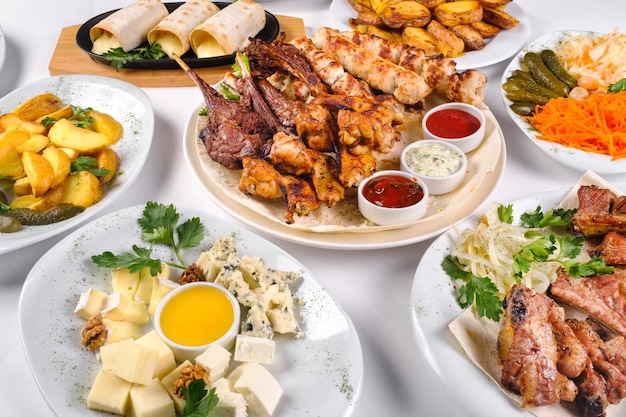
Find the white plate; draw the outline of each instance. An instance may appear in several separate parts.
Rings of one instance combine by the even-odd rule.
[[[0,29],[0,70],[1,72],[3,68],[6,60],[6,48],[7,50],[6,44],[6,40],[1,26]]]
[[[123,137],[111,147],[119,156],[119,173],[111,183],[105,188],[102,200],[78,215],[65,221],[43,226],[25,226],[20,232],[0,234],[0,255],[51,237],[80,224],[98,213],[122,195],[132,184],[139,174],[147,158],[152,142],[154,127],[154,115],[151,103],[147,95],[142,90],[127,82],[107,77],[87,75],[63,75],[42,79],[12,92],[0,99],[0,114],[10,112],[20,103],[38,94],[46,92],[54,93],[65,103],[85,107],[89,107],[109,114],[122,123],[124,130]]]
[[[418,347],[418,351],[432,376],[443,384],[451,401],[455,401],[465,412],[464,417],[532,416],[531,413],[523,411],[506,396],[492,380],[472,363],[462,350],[447,327],[462,311],[455,299],[452,282],[447,274],[441,269],[441,262],[457,241],[457,234],[468,228],[475,228],[479,218],[477,214],[439,237],[427,250],[422,257],[415,274],[411,294],[411,315],[415,339]],[[513,201],[514,216],[518,219],[520,214],[532,211],[539,205],[545,210],[555,207],[571,189],[571,187],[543,193]],[[613,184],[621,190],[626,192],[626,184]]]
[[[472,215],[492,193],[502,176],[506,160],[506,147],[500,127],[492,115],[487,117],[493,120],[493,131],[488,131],[486,135],[497,135],[501,141],[500,151],[493,171],[486,173],[473,194],[464,203],[454,208],[450,208],[448,214],[409,227],[375,232],[342,232],[330,233],[306,231],[292,228],[285,224],[274,221],[265,216],[234,200],[224,193],[205,172],[198,148],[197,128],[199,107],[191,116],[186,127],[184,142],[184,154],[195,178],[205,193],[219,206],[229,214],[259,231],[284,240],[313,247],[348,250],[360,250],[398,247],[422,241],[436,236],[456,223]]]
[[[519,25],[515,28],[503,30],[494,38],[487,40],[487,45],[482,50],[469,52],[459,57],[454,58],[457,70],[462,70],[480,68],[501,62],[512,56],[524,46],[530,35],[530,21],[522,8],[517,4],[513,2],[507,5],[505,11],[519,20]],[[344,0],[333,0],[330,7],[330,16],[333,27],[342,30],[352,30],[348,23],[348,19],[357,17],[357,12]]]
[[[78,229],[49,250],[33,267],[24,284],[19,303],[19,327],[28,362],[43,396],[58,417],[81,417],[110,415],[89,410],[84,402],[99,366],[94,354],[83,349],[80,344],[80,331],[85,322],[73,315],[73,310],[80,294],[91,286],[110,292],[110,270],[96,267],[90,257],[109,250],[115,253],[130,251],[131,245],[136,244],[145,247],[137,221],[145,206],[136,206],[105,215]],[[303,280],[293,295],[304,301],[304,305],[298,308],[305,336],[297,341],[287,335],[275,335],[276,347],[275,362],[269,369],[280,383],[285,394],[274,417],[351,416],[356,407],[362,386],[363,366],[362,353],[357,333],[350,319],[322,286],[301,263],[275,245],[253,234],[196,209],[176,207],[182,218],[199,217],[207,230],[207,237],[199,248],[183,250],[183,257],[189,262],[196,259],[201,250],[208,248],[215,239],[224,234],[234,236],[239,254],[262,256],[271,267],[281,270],[303,270]],[[157,246],[155,255],[163,259],[171,257],[171,250]]]
[[[536,139],[536,130],[525,120],[510,109],[511,102],[506,96],[505,91],[501,88],[501,94],[508,114],[527,137],[544,152],[555,160],[577,171],[583,171],[591,170],[599,174],[617,174],[626,172],[626,159],[612,160],[611,156],[587,152],[542,140]],[[535,52],[556,47],[567,33],[578,34],[595,32],[565,31],[557,31],[545,35],[533,41],[513,58],[503,73],[501,85],[505,83],[514,70],[521,69],[521,61],[525,53],[531,51]]]

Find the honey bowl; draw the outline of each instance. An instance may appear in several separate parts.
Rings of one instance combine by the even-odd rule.
[[[224,288],[211,282],[195,282],[182,285],[168,293],[161,301],[156,310],[154,321],[155,329],[161,338],[169,345],[177,361],[193,360],[213,344],[218,344],[229,350],[233,347],[240,323],[240,306],[234,295]]]

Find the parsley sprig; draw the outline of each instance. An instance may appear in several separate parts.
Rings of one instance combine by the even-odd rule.
[[[93,110],[91,107],[83,108],[79,106],[71,105],[70,106],[73,114],[67,119],[72,121],[76,126],[83,128],[87,128],[93,124],[94,119],[89,113]],[[43,126],[47,127],[51,126],[59,120],[49,116],[47,116],[40,122]]]
[[[205,383],[203,379],[198,379],[190,382],[189,387],[182,386],[182,390],[186,403],[182,415],[184,417],[206,417],[217,404],[219,400],[214,387],[209,391],[207,396],[207,391],[205,388]]]
[[[110,49],[102,54],[103,57],[110,61],[112,67],[119,72],[125,64],[135,60],[157,60],[167,57],[161,46],[158,42],[155,42],[148,46],[136,48],[130,51],[126,52],[120,47]]]
[[[173,249],[178,263],[172,262],[165,262],[170,266],[181,269],[186,269],[187,265],[182,257],[181,250],[198,246],[204,237],[204,227],[199,218],[190,218],[179,225],[180,215],[172,204],[168,205],[149,201],[144,208],[143,216],[137,221],[142,231],[142,237],[145,242],[150,243],[150,247],[146,248],[136,245],[132,245],[133,252],[127,252],[117,255],[109,251],[104,252],[99,255],[92,256],[93,262],[99,266],[109,268],[128,268],[132,274],[149,267],[151,275],[157,275],[161,270],[161,260],[151,257],[154,244],[163,244]]]
[[[81,155],[71,162],[71,173],[75,173],[81,171],[86,171],[91,173],[97,176],[105,176],[111,174],[110,170],[98,166],[96,158],[89,156]]]

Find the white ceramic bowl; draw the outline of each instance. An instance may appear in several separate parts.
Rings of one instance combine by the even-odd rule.
[[[429,194],[428,187],[425,182],[414,175],[400,170],[387,170],[378,172],[360,182],[358,189],[358,206],[360,211],[365,218],[374,223],[383,226],[410,223],[420,219],[425,215],[428,205],[428,198]],[[387,207],[376,204],[370,201],[365,197],[364,192],[374,182],[382,180],[379,178],[384,176],[401,177],[419,185],[423,192],[423,197],[417,202],[411,205],[404,207]]]
[[[445,194],[452,191],[458,187],[464,179],[467,169],[467,158],[464,152],[457,146],[449,142],[431,139],[425,139],[414,142],[405,147],[400,157],[401,170],[412,174],[423,180],[426,184],[430,195],[438,195]]]
[[[207,348],[216,343],[229,350],[234,346],[235,338],[238,333],[241,319],[240,306],[234,295],[222,286],[209,282],[195,282],[182,285],[169,292],[161,301],[156,310],[154,320],[154,325],[155,329],[159,335],[171,348],[177,361],[181,362],[187,360],[193,361],[199,355],[204,352]],[[164,308],[176,297],[180,296],[184,291],[192,291],[197,287],[210,287],[216,290],[225,297],[230,303],[233,313],[233,320],[227,330],[223,331],[221,336],[214,340],[204,344],[194,345],[184,344],[171,340],[162,327],[162,317],[164,312]],[[185,304],[184,308],[178,308],[174,314],[179,314],[182,316],[180,320],[188,320],[187,324],[193,324],[195,317],[191,316],[182,311],[188,307]]]
[[[476,107],[469,104],[457,102],[451,102],[436,106],[429,110],[424,116],[422,120],[422,124],[423,134],[425,139],[435,139],[453,143],[465,153],[469,153],[478,147],[482,142],[485,136],[486,120],[484,113]],[[453,126],[463,122],[455,114],[444,116],[441,120],[439,124],[442,129],[450,129],[449,135],[437,134],[433,133],[429,127],[432,122],[432,118],[437,117],[438,112],[447,110],[461,111],[478,119],[478,126],[477,130],[470,134],[461,136],[454,134]]]

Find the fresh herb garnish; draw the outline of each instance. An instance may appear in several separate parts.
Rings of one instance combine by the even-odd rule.
[[[150,60],[158,60],[167,56],[163,51],[161,45],[157,42],[155,42],[149,46],[136,48],[130,51],[126,52],[120,47],[110,49],[102,54],[102,56],[111,62],[111,66],[118,72],[126,64],[132,61],[141,59]]]
[[[107,168],[98,167],[96,159],[94,157],[83,155],[81,155],[71,162],[71,173],[75,173],[81,171],[86,171],[91,173],[97,176],[105,176],[111,174],[110,170],[106,169]]]
[[[91,107],[83,108],[79,106],[69,105],[73,113],[71,117],[67,118],[70,120],[77,126],[82,128],[86,128],[93,124],[94,118],[88,114],[93,110]],[[58,119],[48,116],[39,122],[45,127],[49,127],[58,121]]]
[[[513,208],[511,204],[507,205],[500,205],[497,210],[499,219],[502,223],[512,224],[513,220]]]
[[[569,227],[573,216],[577,210],[575,209],[565,209],[559,208],[551,210],[544,214],[542,211],[541,206],[537,206],[534,212],[530,213],[525,213],[520,216],[521,225],[528,228],[559,227]]]
[[[205,383],[203,379],[198,379],[190,382],[189,387],[182,386],[182,390],[185,401],[185,406],[183,410],[182,417],[207,417],[211,410],[213,410],[218,403],[219,399],[215,392],[215,388],[212,388],[208,394],[205,388]]]
[[[607,90],[611,93],[617,93],[626,90],[626,78],[624,78],[614,83],[609,85]]]
[[[127,251],[117,256],[108,250],[100,255],[93,255],[92,259],[96,265],[109,268],[128,268],[132,274],[149,267],[151,275],[157,275],[161,270],[160,260],[151,257],[154,244],[164,244],[173,249],[179,263],[165,262],[170,266],[185,270],[187,266],[180,252],[182,248],[190,248],[198,246],[204,237],[204,227],[198,217],[191,218],[179,225],[180,215],[172,204],[166,205],[154,202],[148,202],[144,208],[143,215],[138,221],[142,231],[142,239],[152,245],[148,248],[142,248],[136,245],[133,246],[133,253]]]
[[[502,302],[497,295],[498,289],[489,277],[477,277],[470,272],[465,270],[456,257],[449,255],[444,258],[441,265],[444,271],[453,279],[462,281],[463,285],[459,287],[456,293],[456,298],[461,308],[466,308],[475,303],[477,313],[479,317],[485,317],[498,322],[503,311],[502,310]]]

